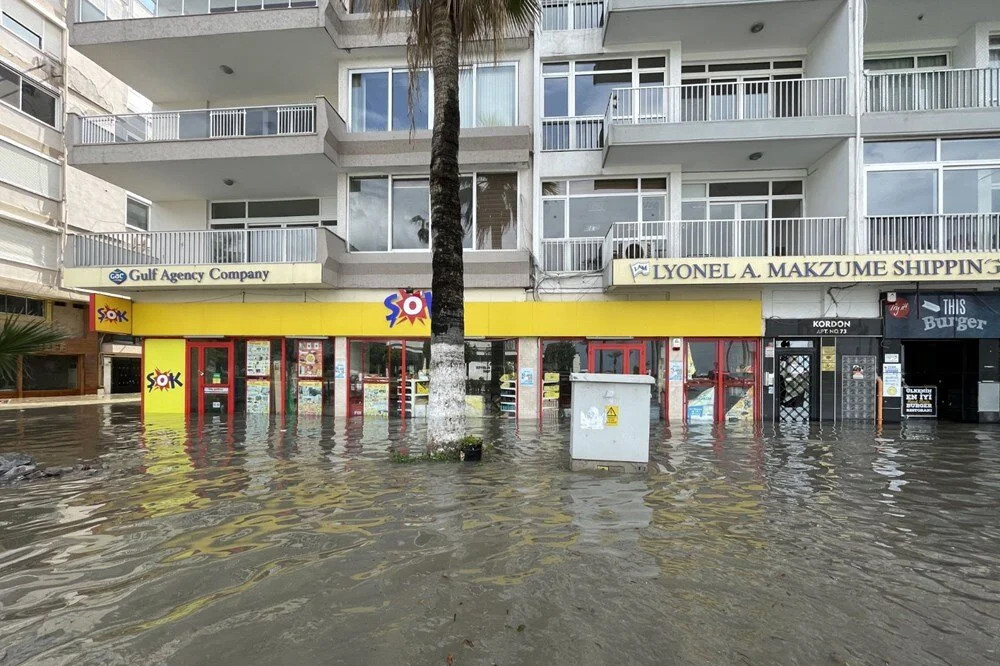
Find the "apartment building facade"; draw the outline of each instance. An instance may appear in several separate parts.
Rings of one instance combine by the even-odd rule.
[[[887,419],[933,415],[970,420],[999,418],[997,338],[989,318],[1000,258],[1000,10],[987,0],[967,0],[946,9],[922,0],[804,0],[689,2],[678,0],[547,0],[534,32],[510,36],[499,59],[466,64],[460,79],[462,199],[466,238],[468,411],[545,420],[566,413],[573,371],[648,373],[656,378],[649,417],[691,424],[873,419],[880,402]],[[72,234],[67,245],[66,285],[121,295],[96,298],[91,312],[98,330],[143,337],[143,391],[146,413],[182,412],[211,417],[233,412],[419,418],[426,412],[431,225],[427,179],[432,74],[421,71],[412,96],[405,61],[405,16],[376,36],[360,1],[78,0],[69,43],[153,102],[150,113],[71,116],[69,164],[149,201],[149,232]]]
[[[43,353],[22,358],[17,376],[0,384],[0,400],[94,393],[98,391],[137,392],[140,348],[127,339],[114,339],[91,330],[88,323],[89,296],[86,292],[62,287],[60,279],[66,234],[124,230],[135,214],[128,194],[116,186],[67,165],[64,131],[66,113],[108,113],[125,111],[129,103],[128,89],[98,66],[69,47],[65,11],[61,3],[38,0],[3,0],[0,7],[0,152],[0,315],[52,322],[66,333],[68,339]]]

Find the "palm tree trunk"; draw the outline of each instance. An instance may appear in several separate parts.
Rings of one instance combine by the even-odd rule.
[[[447,0],[432,0],[432,63],[434,79],[434,117],[429,180],[433,236],[430,388],[428,412],[428,450],[453,449],[465,435],[465,396],[463,232],[459,194],[458,154],[460,123],[458,88],[458,36],[449,10],[451,3]]]

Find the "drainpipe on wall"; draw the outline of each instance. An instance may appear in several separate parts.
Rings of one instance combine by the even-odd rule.
[[[57,254],[57,288],[63,289],[64,270],[68,230],[68,212],[67,199],[68,161],[70,128],[68,126],[69,84],[68,86],[69,71],[68,54],[69,56],[68,22],[62,26],[61,36],[62,50],[61,113],[63,144],[63,157],[61,163],[60,205],[60,237],[59,250]],[[67,3],[67,12],[71,11],[72,3]]]
[[[862,141],[862,115],[864,108],[865,88],[864,65],[864,40],[865,0],[851,0],[853,4],[853,26],[852,43],[854,67],[855,159],[854,163],[855,189],[853,200],[855,222],[855,251],[861,249],[864,237],[862,231],[866,228],[862,221],[862,214],[867,204],[863,201],[864,189],[864,157]],[[867,253],[869,249],[865,243],[864,249]]]

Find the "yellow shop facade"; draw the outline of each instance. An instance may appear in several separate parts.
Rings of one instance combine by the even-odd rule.
[[[247,282],[261,277],[245,277],[235,293],[228,284],[189,288],[147,288],[140,278],[126,277],[128,297],[96,294],[91,312],[96,331],[133,336],[142,341],[143,414],[181,414],[213,418],[241,412],[264,415],[327,415],[350,418],[422,418],[426,413],[429,387],[429,343],[432,294],[428,289],[268,289]],[[680,421],[746,421],[760,419],[761,302],[757,299],[705,300],[632,300],[627,296],[601,294],[540,297],[525,289],[468,289],[466,305],[467,414],[500,414],[522,419],[556,418],[569,410],[572,372],[646,373],[657,379],[650,405],[650,418]],[[92,274],[74,276],[72,268],[67,278],[92,283],[104,281]],[[111,280],[122,276],[105,269]],[[184,273],[210,272],[188,269]]]

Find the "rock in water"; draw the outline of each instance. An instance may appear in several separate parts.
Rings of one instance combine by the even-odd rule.
[[[34,460],[29,456],[18,453],[8,453],[6,454],[0,454],[0,483],[12,481],[32,473],[37,469]]]

